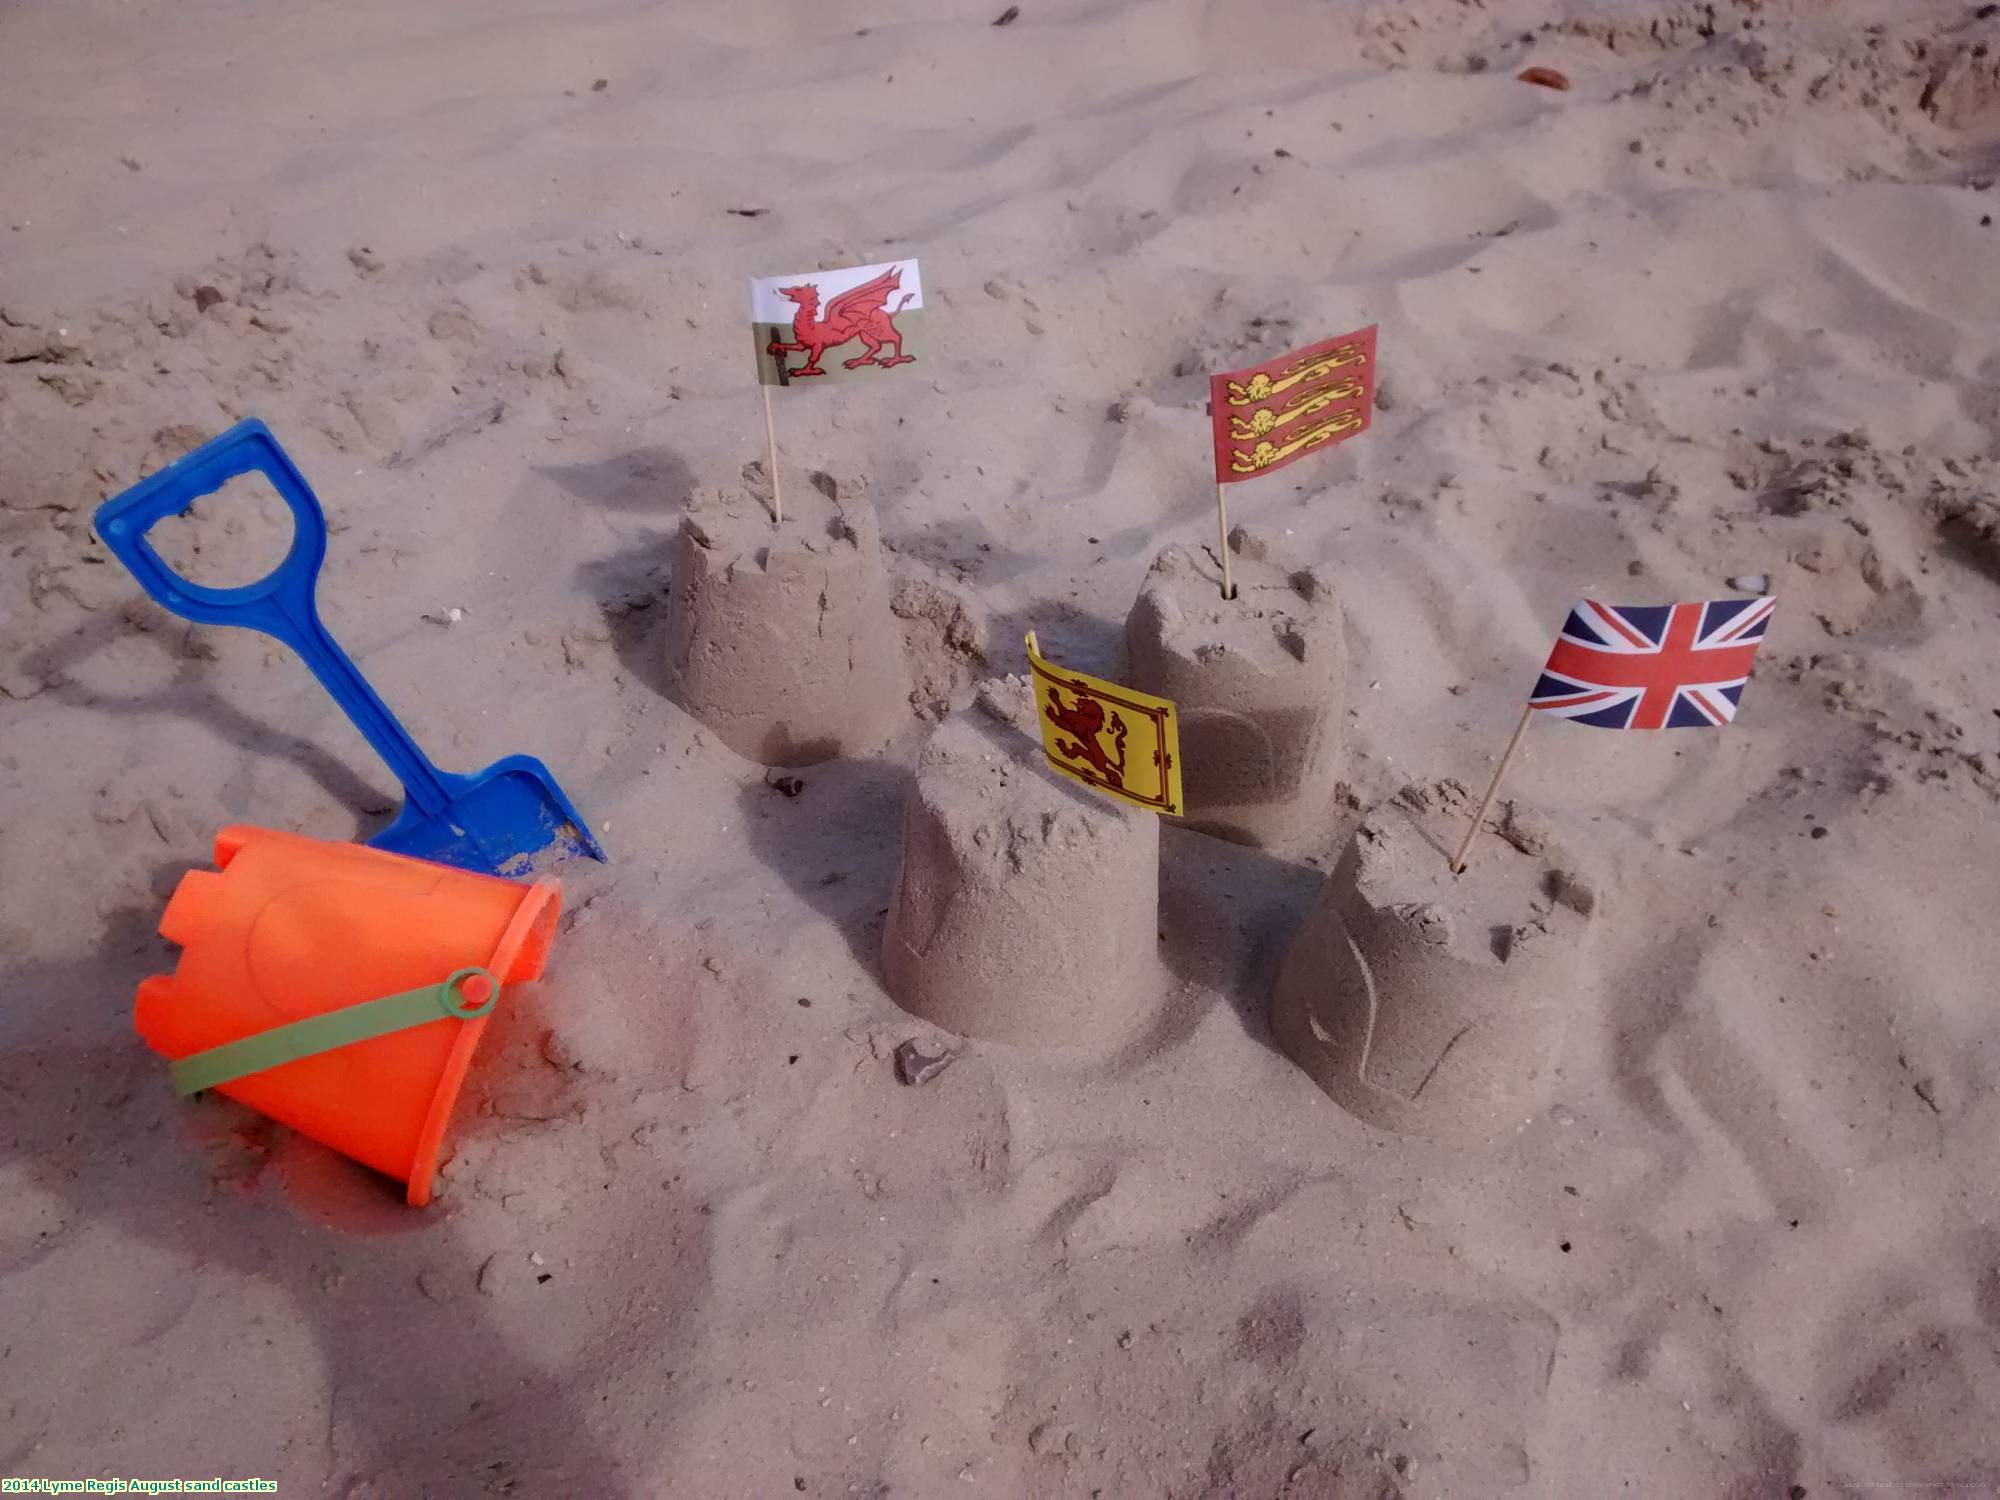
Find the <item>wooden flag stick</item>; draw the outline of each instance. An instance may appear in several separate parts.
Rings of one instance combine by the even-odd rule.
[[[1221,590],[1224,600],[1234,599],[1236,592],[1231,578],[1226,511],[1223,482],[1218,478],[1216,486],[1218,509],[1219,554],[1223,576]]]
[[[1471,825],[1452,862],[1453,876],[1463,874],[1467,855],[1493,802],[1503,778],[1522,741],[1534,711],[1531,705],[1525,708],[1486,793],[1471,821]]]
[[[773,487],[774,524],[782,525],[782,501],[771,399],[768,385],[761,385],[766,423],[769,473]]]

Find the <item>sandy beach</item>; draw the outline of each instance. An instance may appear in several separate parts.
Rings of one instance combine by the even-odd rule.
[[[0,12],[0,1477],[266,1477],[285,1495],[751,1497],[1866,1497],[2000,1494],[2000,505],[2000,7],[1963,0],[1021,0],[810,5],[70,2]],[[1157,1004],[1117,1048],[1054,1050],[954,1038],[892,1002],[881,961],[913,771],[939,718],[1041,651],[1084,672],[1120,671],[1127,613],[1162,548],[1215,546],[1207,376],[1379,323],[1380,389],[1370,432],[1229,494],[1231,519],[1337,580],[1348,654],[1339,794],[1282,857],[1164,822]],[[508,992],[470,1075],[433,1204],[215,1094],[181,1101],[131,1025],[135,985],[174,966],[159,911],[228,823],[366,839],[402,800],[388,771],[284,646],[168,616],[91,533],[95,506],[247,415],[268,421],[316,489],[332,531],[318,597],[328,624],[441,766],[539,755],[588,815],[612,860],[561,864],[565,909],[545,980]],[[1736,722],[1719,731],[1610,734],[1538,721],[1507,784],[1588,844],[1594,932],[1544,1110],[1483,1150],[1392,1135],[1343,1112],[1278,1046],[1269,1007],[1285,952],[1363,814],[1411,783],[1483,789],[1570,603],[1720,599],[1761,575],[1779,603]],[[796,796],[667,698],[674,543],[690,499],[763,495],[765,438],[745,279],[915,256],[923,263],[923,344],[907,368],[773,394],[785,489],[873,506],[912,692],[887,746],[795,769]],[[212,581],[255,578],[283,552],[289,521],[272,505],[209,514],[164,548]],[[900,1083],[893,1053],[910,1038],[957,1056],[927,1083]]]

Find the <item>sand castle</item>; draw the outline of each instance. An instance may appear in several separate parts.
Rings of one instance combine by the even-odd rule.
[[[1013,677],[983,685],[973,706],[946,719],[922,753],[907,806],[902,857],[883,940],[883,965],[890,995],[906,1010],[962,1035],[1042,1048],[1096,1048],[1117,1042],[1135,1029],[1161,997],[1162,978],[1157,957],[1159,821],[1155,815],[1086,791],[1051,774],[1043,760],[1028,683]]]
[[[1157,556],[1127,619],[1125,636],[1130,686],[1173,700],[1179,709],[1189,827],[1240,842],[1281,849],[1318,830],[1339,770],[1346,664],[1343,621],[1331,572],[1322,565],[1298,566],[1239,525],[1230,535],[1236,598],[1221,598],[1219,569],[1185,546],[1170,545]]]
[[[1480,1144],[1521,1123],[1547,1102],[1556,1052],[1582,979],[1595,904],[1593,889],[1515,803],[1459,876],[1450,863],[1473,806],[1460,784],[1408,787],[1360,825],[1287,951],[1272,998],[1273,1029],[1287,1054],[1348,1112],[1381,1128],[1445,1143]],[[950,718],[922,753],[908,807],[900,869],[882,945],[888,989],[903,1008],[963,1035],[1043,1047],[1098,1046],[1130,1033],[1155,1001],[1159,834],[1153,814],[1075,788],[1044,765],[1033,701],[1019,679],[986,684],[973,708]],[[1180,545],[1158,555],[1126,623],[1130,685],[1177,701],[1188,822],[1197,830],[1260,846],[1283,845],[1322,826],[1338,760],[1345,654],[1340,608],[1327,570],[1291,567],[1239,528],[1229,537],[1238,572],[1237,597],[1221,598],[1220,572]]]
[[[768,766],[799,766],[876,749],[905,724],[910,687],[872,504],[862,497],[836,499],[816,485],[788,495],[787,513],[777,525],[765,504],[740,492],[699,492],[691,499],[675,542],[667,644],[669,696],[739,754]]]
[[[1555,1054],[1579,989],[1595,901],[1589,883],[1548,851],[1543,839],[1510,827],[1513,838],[1485,837],[1462,875],[1453,877],[1448,863],[1471,808],[1462,788],[1448,782],[1438,789],[1412,788],[1372,811],[1354,835],[1286,955],[1274,993],[1272,1026],[1285,1050],[1334,1100],[1363,1120],[1399,1132],[1451,1143],[1479,1143],[1523,1122],[1547,1102]]]

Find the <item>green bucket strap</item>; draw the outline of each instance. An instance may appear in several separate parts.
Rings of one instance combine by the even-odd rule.
[[[169,1073],[177,1094],[185,1096],[311,1056],[428,1023],[444,1017],[467,1021],[488,1013],[499,1000],[500,984],[488,970],[477,966],[460,969],[444,981],[291,1022],[172,1062]]]

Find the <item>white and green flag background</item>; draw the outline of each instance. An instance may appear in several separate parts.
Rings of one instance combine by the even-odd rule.
[[[750,281],[751,316],[759,382],[766,385],[816,384],[828,379],[878,377],[887,370],[922,361],[923,299],[918,263],[915,259],[757,279]],[[806,349],[771,353],[772,342],[806,345]],[[802,302],[783,294],[785,288],[812,288]],[[868,360],[849,370],[848,361]]]

